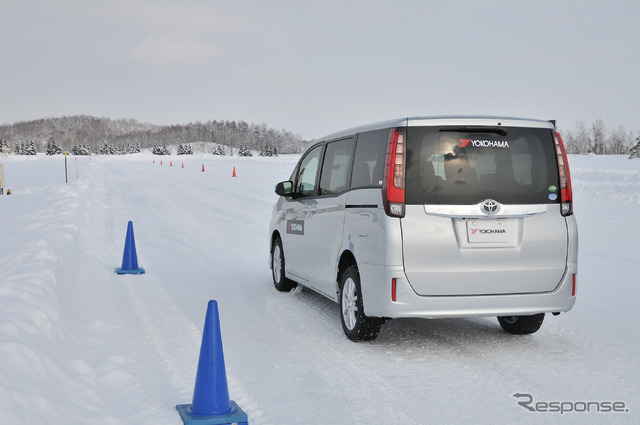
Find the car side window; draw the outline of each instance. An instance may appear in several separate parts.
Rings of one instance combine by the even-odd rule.
[[[353,151],[353,138],[332,142],[327,144],[322,169],[320,183],[320,195],[336,195],[344,192],[348,189]]]
[[[295,192],[298,197],[307,197],[315,195],[315,188],[317,179],[317,175],[319,170],[320,156],[322,152],[322,145],[320,145],[308,152],[302,160],[299,166],[295,181]]]
[[[361,188],[382,187],[382,183],[384,171],[385,154],[388,140],[389,129],[359,133],[354,158],[351,186],[352,189]]]

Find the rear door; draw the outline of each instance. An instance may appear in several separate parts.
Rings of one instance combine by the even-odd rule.
[[[353,138],[327,142],[319,182],[318,194],[312,211],[308,214],[305,224],[305,240],[309,258],[309,284],[315,289],[331,297],[335,297],[337,265],[342,245],[345,214],[345,202],[351,176],[351,165],[353,156],[354,144]]]
[[[406,214],[402,221],[404,265],[408,280],[418,294],[434,296],[533,293],[551,291],[558,285],[565,271],[567,252],[567,231],[565,219],[560,213],[559,184],[551,128],[437,127],[409,127],[407,133]]]

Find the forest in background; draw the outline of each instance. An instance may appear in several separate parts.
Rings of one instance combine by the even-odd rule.
[[[313,141],[304,140],[298,135],[285,130],[275,130],[264,124],[249,124],[243,121],[213,121],[164,126],[142,123],[133,119],[114,119],[78,115],[58,118],[50,118],[0,125],[0,145],[6,153],[18,153],[45,152],[53,142],[64,151],[75,152],[81,146],[83,151],[94,153],[127,153],[146,148],[156,150],[160,147],[175,146],[185,150],[187,145],[198,143],[194,153],[213,153],[229,155],[241,155],[249,150],[285,154],[302,153]],[[572,130],[559,129],[568,154],[583,154],[614,155],[629,154],[631,148],[640,143],[640,135],[636,136],[621,126],[610,131],[603,120],[599,119],[589,126],[583,122],[577,122]]]
[[[312,142],[303,140],[300,136],[285,130],[277,130],[270,128],[265,124],[249,124],[243,121],[218,121],[198,122],[181,125],[161,126],[139,122],[133,119],[114,119],[81,115],[66,117],[50,118],[0,125],[0,144],[12,152],[17,152],[19,146],[34,145],[36,152],[46,152],[48,145],[54,142],[64,150],[71,152],[74,147],[83,146],[95,154],[108,145],[124,152],[126,147],[132,146],[151,149],[155,146],[177,146],[200,142],[210,142],[212,147],[222,145],[228,147],[227,154],[234,154],[243,149],[249,149],[257,151],[273,150],[283,154],[300,153]],[[207,146],[201,143],[198,146]]]
[[[626,130],[622,125],[610,131],[602,119],[598,119],[589,126],[580,120],[575,124],[573,129],[567,130],[559,130],[566,149],[569,154],[583,154],[612,155],[620,155],[629,154],[631,148],[640,143],[640,134],[634,138],[633,132]]]

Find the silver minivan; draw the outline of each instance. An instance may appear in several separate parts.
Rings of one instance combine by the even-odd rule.
[[[494,117],[411,117],[364,126],[329,135],[305,151],[288,181],[277,183],[276,192],[280,197],[274,207],[270,227],[270,264],[275,288],[285,292],[300,284],[339,302],[344,334],[353,341],[373,340],[386,319],[409,317],[428,318],[496,316],[504,331],[515,334],[529,334],[538,331],[546,313],[568,312],[575,304],[578,245],[577,225],[573,214],[571,182],[565,149],[553,121]]]

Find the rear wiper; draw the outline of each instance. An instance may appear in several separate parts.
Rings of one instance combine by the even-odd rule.
[[[454,127],[442,128],[438,131],[443,132],[452,132],[475,133],[492,133],[497,134],[505,137],[508,133],[506,129],[499,127],[473,127],[463,126],[461,127]]]

